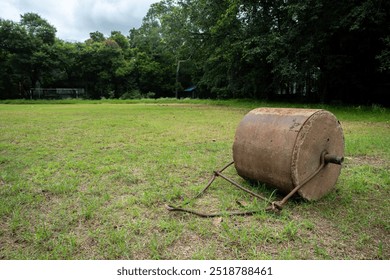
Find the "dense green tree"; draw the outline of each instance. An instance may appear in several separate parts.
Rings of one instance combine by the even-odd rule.
[[[90,34],[90,38],[85,42],[87,43],[93,43],[100,42],[104,42],[105,40],[104,34],[98,31],[94,31],[96,32],[91,32]]]
[[[383,49],[381,49],[381,51],[376,57],[379,63],[379,71],[382,72],[390,71],[390,34],[389,36],[381,38],[382,42],[384,45]]]
[[[369,0],[365,1],[325,1],[319,0],[293,1],[270,1],[266,0],[256,1],[241,0],[215,1],[200,0],[184,2],[191,7],[191,22],[194,26],[191,36],[199,38],[198,51],[203,68],[203,77],[200,81],[214,96],[221,97],[231,97],[240,96],[260,98],[292,98],[310,101],[325,101],[340,100],[344,102],[383,102],[378,95],[375,99],[373,94],[366,94],[376,90],[389,74],[387,68],[388,54],[386,44],[389,32],[389,4],[384,1]]]
[[[22,97],[29,97],[29,88],[38,86],[38,82],[42,83],[46,79],[56,63],[52,56],[52,49],[55,39],[56,29],[45,20],[38,15],[33,13],[28,13],[21,16],[21,23],[16,23],[2,20],[0,29],[2,45],[1,51],[5,58],[2,62],[2,67],[5,71],[1,76],[3,81],[2,84],[7,83],[11,83],[2,90],[7,95]]]
[[[123,53],[119,45],[113,40],[108,39],[102,42],[94,42],[86,44],[80,46],[79,53],[79,58],[76,64],[81,73],[83,86],[84,86],[89,97],[93,98],[110,97],[117,97],[118,93],[115,92],[115,74],[116,70],[123,62],[124,58]]]
[[[123,35],[120,31],[112,31],[110,36],[109,39],[115,41],[124,51],[128,49],[129,49],[129,41],[127,37]]]
[[[130,42],[130,46],[136,55],[134,56],[135,74],[139,89],[143,92],[155,92],[157,97],[164,96],[174,96],[175,86],[175,71],[178,61],[184,59],[180,56],[186,55],[181,52],[181,48],[185,42],[181,36],[176,36],[171,32],[174,28],[169,24],[178,24],[173,21],[168,20],[174,18],[173,14],[178,7],[174,6],[174,1],[168,0],[153,4],[145,17],[142,26],[138,29],[132,29],[129,36]],[[182,26],[175,28],[178,32]]]
[[[25,13],[27,14],[21,15],[21,19],[20,24],[25,27],[32,40],[39,46],[43,44],[47,44],[50,45],[54,44],[56,31],[56,28],[53,26],[46,20],[42,18],[37,14],[33,13]]]
[[[197,85],[197,96],[204,98],[243,98],[299,100],[305,102],[337,102],[366,104],[375,103],[387,104],[389,88],[390,68],[390,28],[389,24],[390,2],[378,0],[271,0],[217,0],[164,0],[152,4],[140,27],[131,29],[128,37],[115,30],[107,39],[100,31],[90,32],[90,38],[84,42],[78,43],[63,42],[55,37],[56,29],[38,15],[33,13],[23,14],[19,23],[0,19],[0,86],[1,98],[12,98],[29,97],[29,89],[38,85],[42,87],[83,87],[90,98],[111,98],[144,96],[149,92],[154,92],[156,97],[171,96],[185,96],[177,93],[190,86]]]
[[[20,61],[19,61],[24,71],[25,75],[29,77],[30,84],[33,88],[38,86],[38,81],[41,85],[45,83],[45,79],[48,79],[50,74],[56,63],[52,56],[52,47],[55,41],[55,37],[56,29],[45,20],[38,15],[33,13],[28,13],[21,16],[21,20],[20,22],[21,26],[25,27],[29,35],[27,39],[31,44],[31,49],[22,55]]]
[[[23,97],[23,90],[22,86],[24,78],[20,71],[20,67],[18,67],[19,57],[24,56],[24,54],[30,51],[31,47],[30,43],[26,40],[27,34],[25,28],[14,22],[0,19],[0,95],[1,98],[8,98]]]

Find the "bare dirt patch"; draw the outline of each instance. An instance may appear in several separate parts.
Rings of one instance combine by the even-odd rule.
[[[377,156],[369,156],[366,155],[362,156],[351,156],[345,157],[345,164],[344,162],[345,167],[349,167],[349,165],[355,166],[360,165],[369,165],[375,167],[384,167],[389,168],[390,166],[390,162],[387,160],[381,157]]]

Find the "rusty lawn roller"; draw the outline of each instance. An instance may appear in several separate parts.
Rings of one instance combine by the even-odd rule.
[[[242,177],[266,183],[287,194],[298,187],[297,192],[300,196],[308,200],[317,200],[329,192],[335,184],[340,173],[344,150],[344,140],[342,128],[335,116],[326,110],[300,109],[259,108],[251,111],[243,118],[236,131],[233,147],[233,159],[238,174]]]
[[[216,177],[221,177],[237,187],[249,193],[270,203],[269,209],[280,210],[290,197],[297,193],[306,200],[315,200],[319,199],[329,192],[335,185],[341,170],[341,164],[344,158],[344,140],[343,133],[340,123],[333,114],[325,110],[313,109],[266,108],[257,108],[245,115],[237,128],[233,145],[233,161],[218,171],[214,171],[213,176],[205,188],[195,198],[203,194]],[[271,202],[266,198],[252,192],[222,174],[225,169],[233,163],[238,174],[244,178],[265,183],[274,187],[287,195],[280,201]],[[219,216],[220,213],[214,214],[205,214],[190,210],[171,206],[167,206],[168,210],[189,212],[201,216],[208,217]],[[231,214],[253,214],[250,212],[234,212]]]

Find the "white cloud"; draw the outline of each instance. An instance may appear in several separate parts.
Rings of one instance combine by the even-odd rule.
[[[16,21],[20,21],[20,15],[30,11],[38,14],[57,28],[57,37],[66,40],[70,40],[83,41],[88,38],[90,32],[99,31],[107,35],[113,30],[121,31],[124,35],[128,35],[128,31],[132,28],[137,28],[142,24],[142,19],[146,14],[151,4],[159,1],[156,0],[58,0],[1,0],[0,5],[0,18]]]
[[[18,7],[16,7],[15,2],[18,2],[16,1],[11,0],[9,1],[1,1],[0,4],[0,18],[12,20],[14,20],[14,21],[19,19],[20,15]]]

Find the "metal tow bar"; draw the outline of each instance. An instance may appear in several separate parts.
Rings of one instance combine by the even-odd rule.
[[[221,169],[213,172],[213,174],[211,178],[203,190],[201,190],[198,194],[188,201],[179,207],[174,206],[170,205],[165,205],[166,209],[170,211],[184,212],[193,214],[198,216],[207,218],[214,217],[222,216],[247,215],[252,215],[261,212],[261,210],[239,211],[222,212],[214,213],[207,213],[199,212],[195,210],[183,208],[184,206],[188,204],[193,200],[198,198],[203,195],[215,180],[218,177],[220,177],[227,181],[236,187],[250,194],[251,195],[268,203],[269,205],[266,209],[266,211],[271,211],[277,213],[281,211],[288,200],[300,189],[308,182],[312,179],[329,163],[341,165],[344,159],[345,158],[334,155],[329,154],[327,151],[323,151],[320,158],[320,164],[318,168],[309,176],[299,184],[289,193],[280,201],[272,201],[265,197],[255,193],[248,189],[242,186],[233,180],[222,174],[222,172],[235,163],[234,161],[230,162]]]

